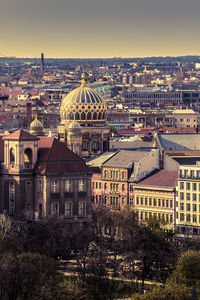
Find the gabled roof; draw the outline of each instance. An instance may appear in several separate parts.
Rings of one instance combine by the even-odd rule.
[[[3,137],[3,140],[21,140],[19,141],[31,140],[29,141],[39,140],[39,138],[22,129],[16,131],[15,132],[10,134]]]
[[[41,175],[48,174],[60,174],[74,172],[90,172],[90,168],[85,164],[84,160],[68,149],[66,145],[55,138],[51,137],[39,137],[38,146],[38,160],[36,168],[36,173]]]
[[[150,176],[140,181],[136,186],[136,187],[145,186],[160,187],[173,188],[176,186],[176,182],[178,177],[178,173],[177,171],[169,170],[161,170]]]

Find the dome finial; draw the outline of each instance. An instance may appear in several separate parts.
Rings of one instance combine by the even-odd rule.
[[[82,76],[81,87],[86,87],[86,82],[85,78],[84,67],[83,69]]]

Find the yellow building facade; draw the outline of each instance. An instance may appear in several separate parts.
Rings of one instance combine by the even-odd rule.
[[[200,233],[200,164],[198,161],[195,165],[188,165],[180,166],[179,171],[178,185],[177,208],[177,226],[180,234],[199,235]]]
[[[153,217],[157,219],[165,222],[167,228],[171,229],[175,227],[176,216],[175,213],[176,188],[176,181],[178,174],[176,171],[161,170],[141,181],[138,184],[134,184],[135,202],[135,210],[137,214],[140,221],[143,222]]]

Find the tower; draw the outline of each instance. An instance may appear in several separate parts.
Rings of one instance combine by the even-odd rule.
[[[3,177],[3,196],[4,200],[2,210],[9,213],[11,215],[17,215],[21,214],[25,210],[33,214],[34,202],[34,169],[37,162],[38,138],[23,130],[17,130],[17,131],[3,138],[4,142],[4,163],[2,171]]]
[[[44,55],[45,54],[41,53],[41,73],[44,73]]]
[[[78,122],[73,122],[68,126],[67,135],[67,146],[68,148],[79,156],[83,155],[82,154],[82,137],[81,128]]]

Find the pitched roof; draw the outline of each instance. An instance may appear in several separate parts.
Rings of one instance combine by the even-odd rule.
[[[193,134],[194,133],[183,134],[179,133],[181,134],[158,134],[158,138],[160,142],[163,149],[166,150],[200,150],[200,134],[197,133]]]
[[[66,145],[55,138],[51,137],[39,137],[38,146],[38,160],[36,168],[36,173],[41,175],[48,174],[60,174],[74,172],[90,172],[90,168],[85,164],[84,160],[68,149]]]
[[[15,132],[10,134],[3,137],[3,140],[22,140],[20,141],[29,140],[38,140],[38,137],[37,137],[22,129],[16,131]]]
[[[167,170],[161,170],[140,181],[136,186],[143,186],[162,187],[173,188],[176,186],[176,182],[178,177],[178,173],[177,171]]]
[[[133,163],[136,162],[140,161],[141,159],[142,158],[149,154],[149,152],[143,151],[133,151],[125,150],[121,150],[118,152],[113,156],[106,162],[101,166],[106,167],[117,167],[128,168],[132,167]]]

